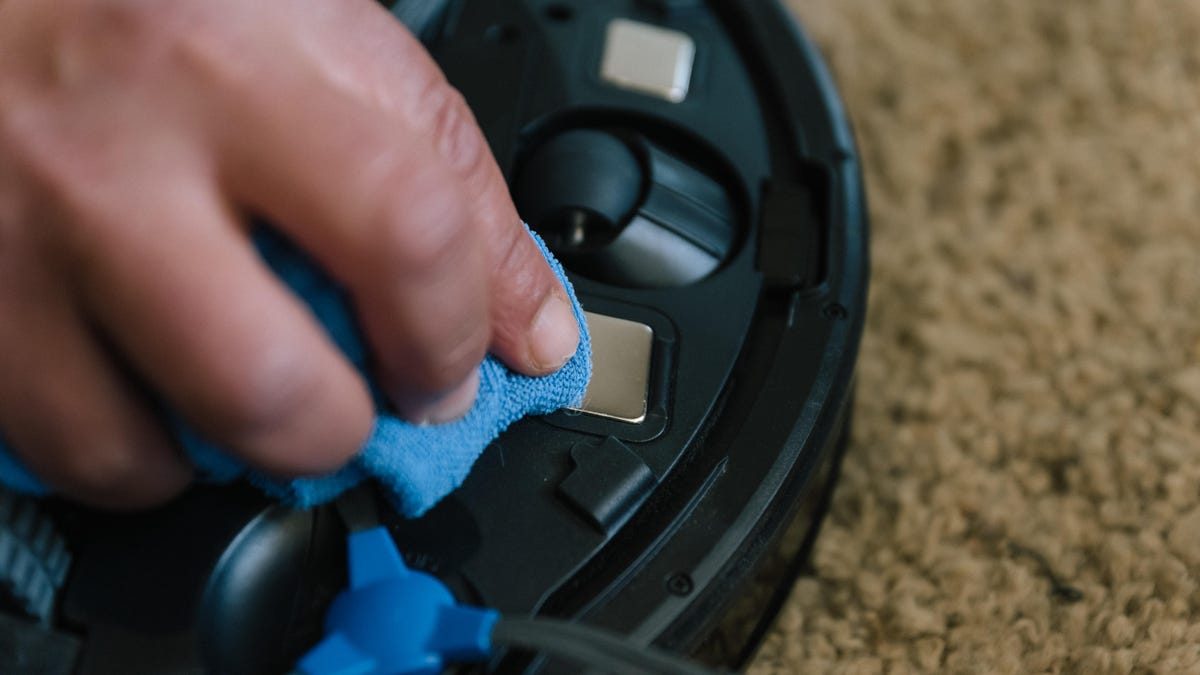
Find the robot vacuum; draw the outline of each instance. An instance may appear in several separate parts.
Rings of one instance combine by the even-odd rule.
[[[419,519],[403,520],[369,484],[328,505],[302,512],[271,502],[248,485],[201,485],[156,511],[120,516],[0,492],[0,673],[287,673],[323,637],[327,609],[348,583],[346,536],[360,517],[384,528],[408,567],[442,582],[458,603],[607,630],[633,646],[655,646],[711,667],[738,668],[749,658],[805,559],[824,512],[850,424],[855,364],[866,311],[868,252],[866,211],[858,159],[847,117],[815,48],[776,0],[403,0],[388,7],[419,36],[472,108],[510,185],[520,212],[562,261],[588,314],[595,345],[595,377],[583,408],[518,421],[483,452],[464,485]],[[451,672],[540,673],[580,672],[588,667],[532,651],[501,648],[480,664],[451,666]]]

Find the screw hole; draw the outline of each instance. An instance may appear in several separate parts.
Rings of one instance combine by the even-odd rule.
[[[845,307],[839,303],[835,302],[825,306],[822,313],[828,318],[835,319],[844,319],[849,315]]]
[[[560,3],[556,3],[548,6],[544,10],[546,17],[555,22],[566,22],[573,18],[574,12],[573,8],[568,5]]]
[[[671,594],[682,597],[690,594],[694,588],[694,583],[690,576],[685,573],[680,572],[671,575],[667,581],[667,589]]]

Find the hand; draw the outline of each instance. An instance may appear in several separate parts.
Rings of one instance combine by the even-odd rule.
[[[262,264],[248,240],[248,215],[266,217],[346,288],[372,351],[379,381],[401,414],[417,422],[446,422],[469,410],[477,389],[476,367],[489,350],[519,372],[537,376],[557,370],[574,352],[579,336],[565,293],[521,225],[501,176],[469,111],[416,40],[371,0],[0,0],[0,431],[30,468],[54,488],[81,501],[107,507],[134,507],[161,502],[184,488],[192,473],[147,402],[159,398],[198,430],[260,469],[284,476],[329,472],[347,462],[371,431],[374,414],[366,386],[303,306]]]

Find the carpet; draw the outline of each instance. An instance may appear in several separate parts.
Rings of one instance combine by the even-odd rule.
[[[841,480],[811,562],[748,671],[750,675],[841,673],[1200,673],[1200,3],[1121,0],[1009,1],[788,0],[829,61],[855,125],[864,165],[873,230],[870,312],[861,356],[855,425]]]

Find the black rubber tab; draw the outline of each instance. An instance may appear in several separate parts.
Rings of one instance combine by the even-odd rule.
[[[595,526],[607,535],[619,527],[653,490],[658,483],[645,462],[620,441],[610,436],[598,444],[578,443],[570,451],[576,468],[559,486],[559,495],[575,507]]]

